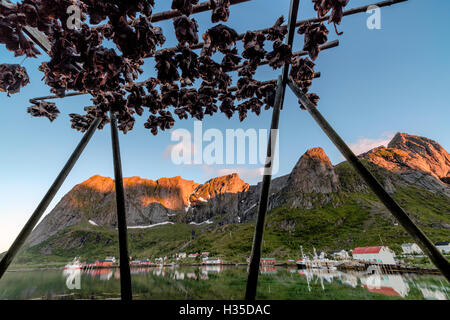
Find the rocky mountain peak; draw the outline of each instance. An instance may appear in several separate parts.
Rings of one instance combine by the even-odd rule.
[[[228,175],[211,179],[202,185],[198,187],[190,197],[190,202],[193,204],[200,202],[204,202],[223,194],[235,194],[247,191],[250,186],[244,181],[240,178],[238,174],[234,173],[229,175]]]
[[[304,157],[308,157],[314,160],[314,161],[323,162],[327,164],[328,165],[332,165],[330,160],[323,149],[319,147],[318,148],[314,148],[307,150],[305,154],[304,153]]]
[[[450,155],[443,147],[433,140],[423,137],[411,135],[404,133],[397,133],[387,147],[378,147],[360,156],[379,166],[391,171],[399,172],[416,171],[421,171],[429,174],[445,182],[450,178]]]
[[[114,181],[112,178],[100,176],[101,175],[95,175],[75,187],[75,189],[87,188],[88,189],[94,190],[101,193],[105,193],[110,192],[114,190]]]
[[[337,192],[339,188],[339,184],[338,177],[330,160],[322,148],[314,148],[308,150],[299,160],[289,176],[287,183],[287,187],[292,190],[296,190],[305,193],[328,193]]]

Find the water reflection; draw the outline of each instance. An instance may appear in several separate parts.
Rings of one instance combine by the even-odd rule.
[[[440,290],[440,288],[425,288],[419,287],[419,288],[423,295],[425,299],[430,300],[448,300],[448,296],[447,296],[446,292]]]
[[[336,270],[314,269],[299,270],[295,267],[286,267],[264,266],[259,277],[258,298],[275,300],[294,299],[368,299],[449,300],[450,285],[443,277],[432,275],[406,275],[352,272],[341,272]],[[155,267],[141,266],[131,269],[134,298],[147,300],[162,299],[222,299],[226,300],[243,299],[248,273],[247,266],[202,265],[204,266],[165,266]],[[120,270],[115,268],[84,270],[48,270],[17,272],[9,272],[0,280],[0,299],[115,299],[120,298]]]
[[[408,294],[410,289],[408,284],[403,280],[402,276],[398,275],[379,275],[375,274],[368,277],[361,277],[361,285],[367,290],[371,292],[378,293],[388,296],[395,296],[406,297]]]
[[[374,274],[363,273],[359,272],[342,272],[333,270],[319,269],[307,269],[287,268],[271,266],[262,266],[260,270],[261,274],[269,277],[277,274],[280,272],[295,278],[297,275],[306,284],[308,292],[312,292],[313,288],[319,288],[323,291],[329,290],[326,288],[337,284],[342,286],[354,288],[362,288],[368,292],[378,294],[389,297],[399,297],[404,298],[408,296],[411,290],[411,286],[415,288],[420,292],[424,299],[443,300],[448,300],[448,295],[449,285],[444,286],[441,280],[439,280],[440,285],[426,283],[421,281],[421,276],[415,275],[404,275],[382,274],[372,270]],[[205,281],[210,280],[211,274],[216,278],[228,269],[233,269],[233,267],[225,267],[222,265],[206,265],[198,267],[194,267],[164,266],[162,265],[158,267],[131,267],[131,274],[135,276],[150,275],[156,277],[168,278],[178,281],[196,280]],[[66,287],[72,290],[80,288],[80,280],[82,274],[93,279],[98,279],[101,281],[108,281],[121,278],[119,269],[113,268],[102,268],[104,269],[76,270],[64,270],[63,275],[66,279]],[[244,273],[246,268],[241,268]]]

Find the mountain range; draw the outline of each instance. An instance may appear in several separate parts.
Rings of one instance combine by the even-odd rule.
[[[275,256],[287,257],[296,255],[300,245],[306,248],[334,249],[349,248],[358,245],[388,244],[396,248],[404,241],[411,240],[346,161],[334,166],[322,148],[312,148],[302,155],[289,175],[274,179],[271,185],[268,215],[263,252]],[[249,185],[236,174],[214,178],[202,184],[181,177],[163,178],[155,181],[136,177],[124,178],[127,218],[131,256],[152,256],[173,254],[180,251],[195,251],[206,250],[221,256],[241,258],[249,256],[261,185]],[[387,146],[381,146],[358,156],[386,189],[405,209],[412,218],[433,240],[448,240],[450,233],[450,155],[442,146],[430,139],[398,132]],[[97,175],[75,186],[35,228],[18,260],[22,262],[33,260],[47,261],[79,255],[91,258],[108,254],[117,254],[117,226],[114,179]]]

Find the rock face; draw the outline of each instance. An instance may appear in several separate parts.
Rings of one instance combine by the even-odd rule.
[[[445,149],[436,142],[430,139],[423,137],[415,136],[403,133],[397,133],[387,147],[380,147],[372,150],[360,156],[379,166],[391,171],[400,172],[404,172],[419,171],[427,173],[444,182],[447,183],[450,178],[450,155]]]
[[[187,211],[183,221],[197,223],[202,223],[209,220],[215,216],[222,223],[235,223],[239,222],[240,200],[248,191],[250,186],[246,183],[236,174],[232,174],[226,176],[215,178],[208,181],[204,184],[198,187],[190,197],[190,202],[191,206]]]
[[[89,223],[104,226],[116,227],[117,221],[114,179],[97,175],[74,187],[56,206],[33,231],[28,240],[29,245],[35,245],[45,240],[59,231],[67,227],[82,223]],[[199,185],[193,181],[184,180],[180,177],[168,178],[163,178],[156,181],[144,179],[137,177],[123,178],[126,196],[127,226],[149,225],[162,222],[169,221],[170,216],[184,210],[189,203],[189,197]]]
[[[278,194],[273,197],[271,207],[286,205],[292,208],[304,208],[309,209],[314,207],[323,206],[334,200],[333,193],[339,192],[339,178],[331,162],[322,148],[314,148],[307,151],[299,160],[287,179],[286,184]]]
[[[286,188],[304,193],[319,193],[324,194],[337,192],[339,188],[339,180],[334,168],[324,150],[320,148],[314,148],[307,151],[300,159],[289,176]]]
[[[261,185],[249,186],[236,174],[211,179],[202,185],[179,177],[160,179],[156,181],[144,179],[138,177],[124,178],[126,197],[127,222],[129,226],[146,226],[168,221],[199,224],[212,221],[217,225],[247,222],[255,219],[258,208]],[[269,196],[269,210],[281,206],[296,208],[311,209],[329,205],[340,206],[346,194],[368,192],[367,186],[351,167],[344,163],[335,168],[322,148],[315,148],[307,151],[299,160],[289,175],[277,178],[272,181]],[[436,142],[426,138],[398,133],[387,147],[376,148],[360,156],[371,162],[372,170],[377,172],[377,177],[389,193],[396,193],[397,189],[410,185],[450,197],[449,175],[450,163],[449,154]],[[114,179],[105,177],[95,176],[74,187],[43,220],[32,233],[28,241],[30,246],[38,244],[65,228],[79,224],[89,224],[101,226],[116,227],[116,208]]]
[[[189,198],[191,204],[194,205],[202,203],[200,202],[205,202],[220,195],[229,194],[235,194],[245,192],[249,189],[249,184],[245,183],[236,173],[231,175],[215,178],[208,181],[204,184],[200,186],[194,191]]]
[[[207,219],[211,216],[210,212],[229,212],[225,210],[233,207],[229,205],[239,194],[244,193],[249,189],[249,185],[239,178],[237,174],[215,178],[202,185],[179,177],[169,178],[162,178],[156,181],[135,177],[123,178],[126,197],[127,226],[145,226],[168,221],[173,217],[180,214],[184,214],[192,207],[198,206],[209,201]],[[28,244],[32,246],[44,241],[59,231],[71,226],[82,223],[89,223],[93,225],[113,227],[117,226],[115,190],[114,179],[97,175],[74,187],[43,220],[33,231],[28,240]],[[203,214],[199,213],[193,221],[201,220]]]

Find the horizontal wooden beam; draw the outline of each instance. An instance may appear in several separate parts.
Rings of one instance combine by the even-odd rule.
[[[89,93],[79,92],[71,92],[73,93],[69,93],[62,97],[60,96],[53,95],[34,98],[29,100],[30,103],[34,104],[38,101],[46,100],[61,99],[68,97],[84,95],[86,95]],[[271,84],[276,84],[277,80],[269,80],[267,81],[262,81],[261,84],[262,85],[268,84],[273,83]],[[313,78],[318,78],[322,77],[320,72],[316,72],[315,74],[314,72]],[[237,91],[239,89],[235,86],[227,89],[231,92]],[[135,84],[138,86],[144,86],[146,82],[139,82]]]
[[[151,22],[157,22],[171,19],[183,15],[177,10],[170,10],[158,13],[157,13],[151,16]],[[211,1],[207,1],[194,6],[193,7],[193,14],[199,13],[211,10],[212,9],[211,5]],[[231,0],[229,5],[234,5],[242,3],[252,1],[250,0]]]
[[[407,0],[389,0],[371,4],[351,9],[343,12],[344,16],[346,16],[364,12],[366,12],[368,7],[373,6],[384,7],[393,5],[399,3],[409,1]],[[304,20],[300,20],[295,23],[297,27],[303,24],[316,22],[325,21],[329,19],[330,15],[320,18],[312,18]],[[179,51],[179,47],[172,47],[170,48],[161,49],[155,52],[157,53],[163,51]],[[200,42],[200,43],[190,46],[191,49],[198,49],[203,48],[205,42]],[[260,32],[267,33],[270,28],[271,27],[252,31],[257,33]],[[244,33],[238,35],[238,40],[242,40],[246,34]],[[287,28],[287,25],[282,25],[281,28]]]

